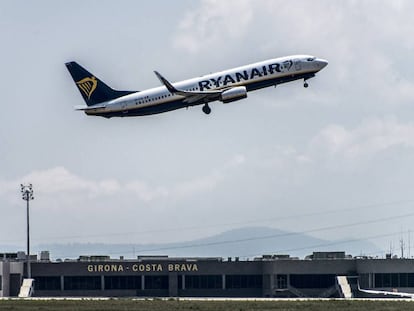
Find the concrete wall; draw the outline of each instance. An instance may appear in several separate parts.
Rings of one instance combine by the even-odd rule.
[[[0,292],[0,297],[9,297],[14,292],[15,295],[16,286],[18,285],[20,286],[23,273],[24,266],[22,262],[18,262],[0,261],[0,273],[2,284]],[[17,276],[20,276],[18,281]]]
[[[3,269],[4,265],[3,262],[0,262],[0,297],[5,297],[4,292],[4,287],[3,283],[4,275]]]
[[[10,263],[8,262],[0,262],[0,273],[2,281],[2,289],[0,292],[0,297],[7,297],[9,296],[10,282]]]
[[[356,268],[359,274],[368,273],[414,273],[414,259],[368,259],[370,260],[364,259],[357,259],[356,262]]]

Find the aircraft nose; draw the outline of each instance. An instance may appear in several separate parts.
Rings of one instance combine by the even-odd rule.
[[[323,59],[318,59],[320,58],[316,59],[317,66],[318,66],[320,70],[327,66],[328,65],[328,61]]]

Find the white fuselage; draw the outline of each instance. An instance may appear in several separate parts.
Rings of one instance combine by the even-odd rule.
[[[296,55],[272,59],[235,68],[198,77],[174,83],[173,84],[176,89],[194,93],[194,98],[197,98],[197,94],[230,90],[236,87],[243,86],[246,92],[291,81],[301,79],[305,80],[312,77],[327,65],[327,61],[308,55]],[[200,104],[205,104],[212,100],[194,100],[188,101],[185,96],[174,94],[168,90],[166,86],[160,86],[124,96],[102,103],[95,109],[92,107],[85,112],[89,115],[100,115],[108,117],[117,116],[140,115],[153,114]]]

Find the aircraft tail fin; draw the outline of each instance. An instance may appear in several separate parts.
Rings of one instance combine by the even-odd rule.
[[[69,62],[65,64],[73,79],[83,98],[88,106],[96,105],[103,102],[107,101],[136,92],[137,91],[121,91],[115,90],[111,88],[76,62]]]

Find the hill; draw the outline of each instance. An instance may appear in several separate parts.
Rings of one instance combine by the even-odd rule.
[[[53,258],[76,258],[80,255],[109,255],[114,258],[121,256],[128,258],[134,258],[139,255],[167,255],[171,257],[231,257],[250,258],[266,254],[286,254],[302,258],[314,251],[344,251],[355,256],[380,252],[379,248],[373,243],[366,241],[336,241],[320,239],[305,234],[282,231],[277,229],[265,227],[248,227],[228,231],[209,237],[185,242],[160,244],[146,244],[142,243],[132,244],[81,243],[57,244],[43,244],[35,246],[33,250],[49,250]]]

